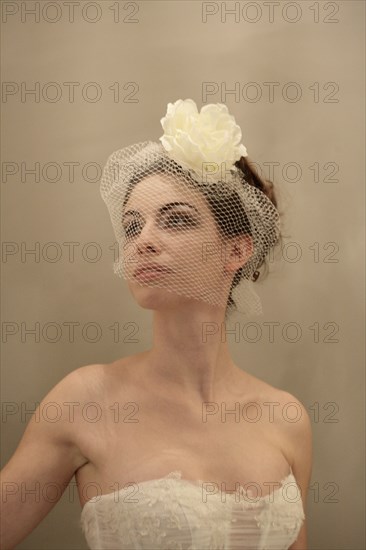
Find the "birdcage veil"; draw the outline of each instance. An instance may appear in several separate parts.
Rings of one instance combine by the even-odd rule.
[[[114,274],[139,285],[158,288],[185,298],[200,300],[213,306],[227,307],[229,289],[233,299],[232,311],[237,311],[244,315],[258,315],[262,313],[261,301],[253,286],[253,276],[270,250],[278,241],[280,229],[279,213],[270,199],[260,190],[247,182],[234,163],[242,156],[247,156],[246,148],[240,143],[242,135],[240,128],[224,104],[212,104],[204,106],[199,113],[193,100],[179,100],[173,104],[168,104],[167,114],[161,121],[164,131],[158,142],[144,141],[127,146],[112,153],[108,158],[102,174],[100,191],[109,211],[115,236],[119,245],[119,254],[114,263]],[[239,264],[227,264],[234,243]],[[147,219],[151,220],[151,234],[142,233]],[[231,284],[235,273],[240,282],[233,289]],[[175,200],[167,203],[169,196],[183,200]],[[138,203],[134,198],[138,189]]]

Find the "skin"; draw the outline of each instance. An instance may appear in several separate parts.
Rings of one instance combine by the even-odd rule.
[[[250,254],[250,246],[246,253],[238,254],[247,238],[235,239],[225,248],[226,259],[219,254],[202,259],[202,244],[209,243],[217,250],[222,250],[223,244],[208,206],[199,194],[181,188],[159,175],[152,175],[137,184],[124,210],[136,210],[141,212],[142,221],[136,223],[128,244],[136,250],[137,262],[127,264],[133,269],[145,262],[154,262],[165,265],[174,270],[172,274],[167,274],[160,284],[182,291],[179,295],[153,286],[153,282],[143,286],[131,276],[128,280],[129,288],[140,307],[153,310],[153,345],[148,357],[149,371],[157,384],[165,383],[168,391],[176,393],[199,405],[203,401],[215,401],[223,379],[231,376],[235,367],[231,359],[227,343],[222,341],[220,330],[203,342],[202,331],[205,326],[220,327],[224,321],[225,311],[224,307],[213,306],[201,299],[187,298],[184,294],[190,291],[197,298],[202,295],[203,290],[226,305],[231,282],[236,270],[243,265]],[[197,212],[187,207],[176,207],[173,213],[189,213],[196,225],[192,226],[169,227],[166,220],[159,224],[157,213],[162,205],[174,202],[188,202],[196,208]],[[124,219],[124,226],[128,228],[132,221],[130,216]]]
[[[232,491],[236,484],[257,483],[262,497],[280,486],[278,482],[288,475],[291,467],[300,488],[304,509],[311,473],[311,430],[309,417],[304,407],[293,395],[273,387],[238,367],[232,360],[226,341],[222,341],[220,329],[203,340],[202,323],[222,327],[226,308],[167,291],[153,285],[143,286],[130,277],[127,283],[137,303],[153,312],[153,341],[151,349],[107,364],[88,365],[75,370],[58,383],[42,401],[40,407],[51,401],[59,403],[63,418],[57,425],[32,418],[14,455],[2,471],[2,481],[29,484],[55,482],[66,487],[75,474],[81,506],[95,495],[111,493],[129,483],[161,478],[174,470],[181,470],[183,479],[214,481],[222,491]],[[250,242],[245,238],[229,240],[225,257],[202,263],[201,244],[208,239],[218,246],[221,242],[206,202],[156,175],[137,183],[125,208],[140,211],[140,227],[131,241],[140,263],[151,261],[167,265],[179,276],[180,288],[193,289],[198,296],[204,287],[226,302],[232,277],[251,254]],[[11,549],[33,530],[57,502],[35,501],[30,497],[21,501],[17,495],[1,504],[5,527],[1,545],[4,550]],[[170,230],[157,217],[158,208],[176,200],[187,201],[198,208],[200,224],[181,230]],[[289,422],[282,415],[283,408],[290,402],[295,403],[301,412],[299,422]],[[95,402],[102,413],[98,421],[90,422],[83,406]],[[291,550],[306,550],[306,520]],[[247,403],[255,403],[262,414],[258,421],[252,422],[255,409],[243,409]],[[218,409],[205,420],[206,402],[213,403]],[[76,402],[72,421],[66,402]],[[144,200],[152,184],[155,190],[147,204]],[[231,413],[236,407],[241,414],[238,422]],[[277,403],[271,415],[268,403]]]

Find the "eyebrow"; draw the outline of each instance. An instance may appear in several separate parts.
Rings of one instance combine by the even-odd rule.
[[[163,206],[159,209],[159,212],[163,213],[175,207],[176,206],[187,206],[192,209],[196,210],[197,214],[198,212],[197,208],[190,204],[186,202],[173,202],[167,204]],[[122,220],[129,214],[135,214],[140,215],[139,211],[133,210],[129,210],[122,214]]]

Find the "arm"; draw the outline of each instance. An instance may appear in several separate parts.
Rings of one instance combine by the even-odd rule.
[[[85,385],[86,367],[82,367],[64,377],[46,396],[37,408],[26,428],[16,451],[1,472],[1,526],[0,545],[2,550],[11,550],[34,530],[60,499],[77,469],[88,461],[78,449],[76,434],[75,423],[71,422],[69,410],[63,403],[72,401],[81,402]],[[60,420],[52,423],[42,411],[44,404],[51,402],[57,404]],[[56,408],[51,407],[48,418],[54,417]]]
[[[312,466],[312,440],[311,421],[305,407],[295,398],[291,394],[287,394],[286,402],[295,402],[301,410],[301,417],[298,422],[292,424],[287,422],[288,426],[286,428],[289,438],[290,446],[292,453],[293,460],[292,465],[292,470],[301,491],[301,495],[304,511],[306,517],[307,511],[306,505],[308,488],[311,476]],[[307,522],[305,518],[296,540],[287,550],[307,550]]]

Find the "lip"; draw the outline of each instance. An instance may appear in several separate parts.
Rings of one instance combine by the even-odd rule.
[[[165,266],[157,264],[151,264],[137,268],[134,272],[134,277],[141,277],[145,278],[148,277],[148,278],[152,277],[159,276],[166,273],[171,273],[169,272],[173,271]]]

